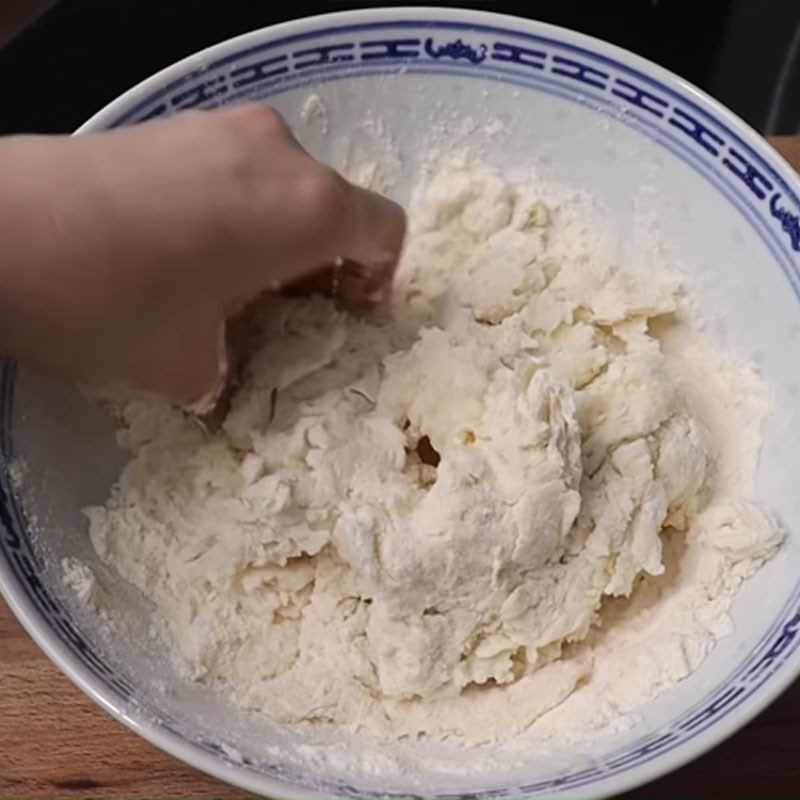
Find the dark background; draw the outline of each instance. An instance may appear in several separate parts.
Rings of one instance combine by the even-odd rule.
[[[282,20],[329,11],[393,3],[364,3],[329,0],[318,2],[263,0],[59,0],[53,9],[0,52],[0,133],[71,131],[118,94],[159,69],[199,49],[235,35]],[[628,48],[667,67],[711,93],[765,135],[800,133],[800,0],[530,0],[516,3],[496,1],[448,3],[444,0],[435,5],[457,5],[533,17],[585,32]]]
[[[54,8],[0,52],[0,133],[72,131],[107,102],[153,72],[199,49],[238,34],[290,18],[376,4],[326,0],[319,2],[289,2],[279,7],[276,0],[59,0]],[[800,134],[800,0],[530,0],[524,4],[487,0],[479,4],[463,0],[459,3],[436,2],[533,17],[582,31],[630,49],[669,68],[714,95],[764,134]],[[759,789],[774,797],[800,797],[800,760],[797,756],[800,687],[798,683],[753,724],[697,762],[628,796],[632,798],[721,798],[754,797]]]

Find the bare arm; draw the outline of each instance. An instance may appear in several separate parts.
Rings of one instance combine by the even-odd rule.
[[[0,5],[0,47],[4,46],[27,26],[40,16],[54,4],[55,0],[1,0]]]

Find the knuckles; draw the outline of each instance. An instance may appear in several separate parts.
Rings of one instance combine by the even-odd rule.
[[[259,104],[249,103],[228,108],[224,113],[227,123],[236,135],[240,136],[245,141],[266,145],[271,138],[278,138],[289,142],[293,139],[289,126],[278,112],[266,104]]]
[[[298,177],[293,190],[294,200],[310,232],[319,236],[346,236],[351,206],[351,187],[344,178],[331,168],[311,161],[305,173]]]

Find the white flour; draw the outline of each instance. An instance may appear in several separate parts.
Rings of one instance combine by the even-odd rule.
[[[100,557],[152,599],[177,664],[189,677],[220,687],[241,703],[286,723],[328,723],[389,738],[426,736],[470,743],[506,739],[524,731],[573,738],[626,724],[623,716],[691,673],[730,627],[727,611],[738,585],[774,553],[781,540],[775,524],[750,500],[761,421],[769,406],[754,371],[705,345],[684,314],[677,281],[651,270],[644,281],[609,268],[600,232],[603,217],[589,197],[542,182],[514,185],[479,167],[453,163],[413,203],[408,246],[398,276],[393,319],[369,323],[345,317],[324,300],[276,300],[263,322],[263,344],[221,433],[211,436],[167,406],[137,402],[125,408],[125,441],[135,455],[106,506],[88,509],[92,542]],[[72,582],[87,586],[72,564]]]
[[[312,93],[306,99],[300,111],[300,118],[307,125],[312,124],[318,127],[320,131],[323,135],[327,135],[330,128],[330,122],[329,111],[327,106],[318,94]]]
[[[104,616],[106,615],[106,601],[105,592],[98,582],[94,573],[87,565],[75,558],[63,558],[61,564],[61,570],[64,582],[82,604],[91,608]]]

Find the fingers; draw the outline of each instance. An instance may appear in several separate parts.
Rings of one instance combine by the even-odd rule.
[[[389,296],[389,284],[381,277],[377,278],[372,272],[353,262],[345,261],[340,264],[336,264],[319,269],[287,285],[281,293],[289,297],[304,297],[312,295],[319,295],[333,299],[340,308],[355,314],[370,311],[386,304]]]
[[[392,280],[402,249],[406,227],[405,213],[399,205],[375,192],[352,185],[328,167],[314,165],[321,173],[315,178],[303,209],[311,248],[310,261],[303,263],[288,282],[293,294],[320,293],[335,297],[345,307],[352,310],[381,305],[388,300]]]
[[[188,325],[181,331],[173,330],[166,339],[149,347],[142,353],[137,367],[130,371],[135,384],[142,389],[156,393],[195,414],[202,415],[215,407],[218,398],[226,383],[227,371],[226,344],[224,324],[220,321]]]
[[[309,234],[315,238],[316,262],[313,267],[328,264],[341,266],[349,262],[348,275],[357,274],[366,282],[376,287],[390,282],[400,256],[406,228],[405,213],[399,205],[375,192],[355,186],[327,167],[317,166],[321,173],[316,179],[306,211]]]
[[[363,277],[372,279],[379,283],[385,283],[391,280],[401,253],[406,229],[406,214],[400,206],[387,198],[369,190],[351,185],[352,198],[353,230],[352,240],[345,245],[344,258],[364,268]]]
[[[179,387],[180,397],[191,398],[180,403],[186,410],[200,417],[210,414],[219,406],[220,399],[226,392],[229,382],[230,366],[230,350],[227,339],[227,327],[225,322],[220,321],[216,326],[216,332],[213,336],[213,341],[200,339],[196,353],[185,371],[183,384]]]

